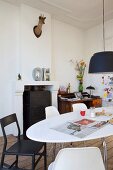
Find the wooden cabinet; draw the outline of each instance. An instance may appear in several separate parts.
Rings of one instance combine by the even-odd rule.
[[[99,99],[93,99],[91,103],[91,106],[94,107],[101,107],[102,105],[102,99],[98,98]]]
[[[70,112],[74,110],[72,110],[72,105],[76,103],[82,103],[86,104],[86,105],[88,108],[93,107],[101,107],[102,105],[102,99],[100,98],[89,98],[85,99],[85,98],[77,100],[72,99],[74,98],[74,94],[72,93],[69,94],[62,95],[58,95],[58,109],[61,114],[64,113]]]

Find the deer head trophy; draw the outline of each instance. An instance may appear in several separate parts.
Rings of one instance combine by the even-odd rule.
[[[41,15],[40,14],[39,19],[38,25],[34,26],[33,31],[36,37],[39,38],[41,36],[42,32],[42,25],[45,24],[45,19],[47,18],[43,16],[45,15]]]

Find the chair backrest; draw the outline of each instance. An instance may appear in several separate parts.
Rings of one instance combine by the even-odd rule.
[[[105,169],[101,153],[99,149],[100,148],[94,147],[86,147],[82,148],[67,148],[61,149],[56,157],[56,158],[53,164],[52,169],[53,170],[105,170]]]
[[[87,110],[87,106],[83,103],[77,103],[72,105],[73,111],[74,111]]]
[[[56,107],[54,106],[49,106],[45,108],[46,119],[51,117],[56,116],[60,114]]]
[[[20,129],[18,121],[15,113],[12,114],[7,116],[0,119],[0,122],[3,135],[4,139],[6,145],[7,143],[7,137],[5,127],[15,122],[17,126],[18,132],[18,140],[20,140]]]

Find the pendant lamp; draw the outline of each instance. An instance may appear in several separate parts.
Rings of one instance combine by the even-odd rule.
[[[113,51],[105,51],[105,33],[104,22],[105,24],[104,19],[105,18],[104,15],[105,15],[104,12],[104,5],[105,7],[104,2],[104,0],[103,1],[103,47],[104,51],[95,53],[91,58],[89,64],[89,73],[102,73],[113,72]]]

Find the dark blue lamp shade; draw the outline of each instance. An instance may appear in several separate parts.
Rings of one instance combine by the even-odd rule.
[[[89,73],[98,73],[109,72],[113,72],[113,51],[102,51],[104,52],[100,52],[96,53],[91,57],[89,65]]]

